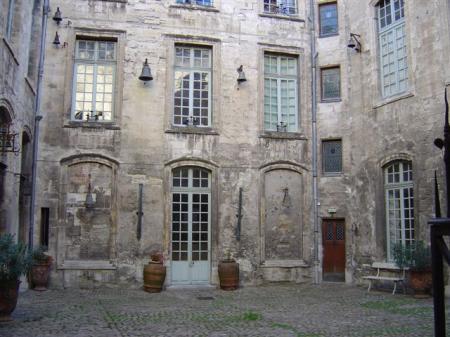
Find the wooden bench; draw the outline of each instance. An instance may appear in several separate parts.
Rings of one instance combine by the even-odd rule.
[[[372,284],[372,281],[392,281],[394,284],[394,286],[392,294],[395,294],[397,286],[397,283],[402,282],[404,293],[405,291],[405,283],[406,277],[405,273],[406,269],[397,267],[394,263],[382,262],[373,262],[371,266],[370,266],[374,272],[376,269],[376,275],[363,276],[363,279],[369,280],[368,292],[370,292]],[[395,276],[391,276],[394,274]]]

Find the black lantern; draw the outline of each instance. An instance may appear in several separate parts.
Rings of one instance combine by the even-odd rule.
[[[358,34],[350,33],[350,36],[349,41],[347,47],[353,49],[357,52],[361,52],[361,48],[362,49],[360,40],[361,36]]]
[[[53,20],[59,25],[62,20],[63,20],[61,12],[58,6],[57,9],[53,17]]]
[[[238,76],[237,80],[238,84],[242,83],[246,81],[247,81],[245,74],[243,70],[243,65],[239,65],[241,66],[237,69],[238,75]]]
[[[144,62],[141,74],[139,77],[140,80],[145,82],[153,80],[153,76],[152,76],[150,67],[148,63],[148,59],[145,59],[145,62]]]

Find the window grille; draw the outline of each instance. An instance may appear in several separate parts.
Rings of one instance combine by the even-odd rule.
[[[202,6],[213,6],[213,0],[178,0],[175,2],[183,4],[194,4]]]
[[[322,142],[323,166],[323,173],[342,173],[342,140],[334,140],[330,141],[328,140]]]
[[[340,67],[335,67],[333,68],[326,68],[321,70],[322,98],[323,101],[340,99]]]
[[[320,36],[326,36],[331,35],[338,34],[338,22],[337,3],[326,3],[328,4],[323,4],[319,6]]]
[[[297,14],[297,9],[296,0],[264,0],[264,12],[267,13],[274,14],[293,15]]]

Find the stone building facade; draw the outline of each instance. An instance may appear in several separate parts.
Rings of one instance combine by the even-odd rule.
[[[42,129],[38,162],[36,226],[49,230],[49,252],[56,257],[52,280],[58,286],[91,286],[97,284],[141,284],[143,266],[152,250],[162,251],[167,269],[166,285],[217,284],[217,263],[229,254],[239,261],[242,283],[253,284],[269,281],[311,282],[329,279],[356,282],[361,264],[390,257],[390,244],[427,237],[427,220],[433,215],[432,176],[437,167],[442,182],[441,153],[431,145],[443,126],[443,90],[450,78],[447,68],[449,45],[448,1],[435,0],[420,5],[407,0],[375,1],[313,1],[313,13],[308,0],[206,0],[188,1],[166,0],[123,1],[63,0],[52,2],[53,9],[58,6],[64,18],[60,24],[49,24],[47,36]],[[153,81],[139,80],[145,59],[151,68]],[[236,69],[242,65],[247,81],[239,83]],[[354,46],[348,49],[350,33]],[[53,44],[57,34],[60,44]]]
[[[28,242],[29,236],[29,218],[30,212],[32,157],[35,104],[37,85],[42,9],[42,1],[9,0],[1,2],[0,9],[0,233],[13,233],[21,241]]]

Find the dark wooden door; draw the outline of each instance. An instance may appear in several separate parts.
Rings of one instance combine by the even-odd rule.
[[[326,219],[328,220],[323,220],[322,226],[323,244],[323,279],[327,281],[345,281],[345,224],[344,220]]]

